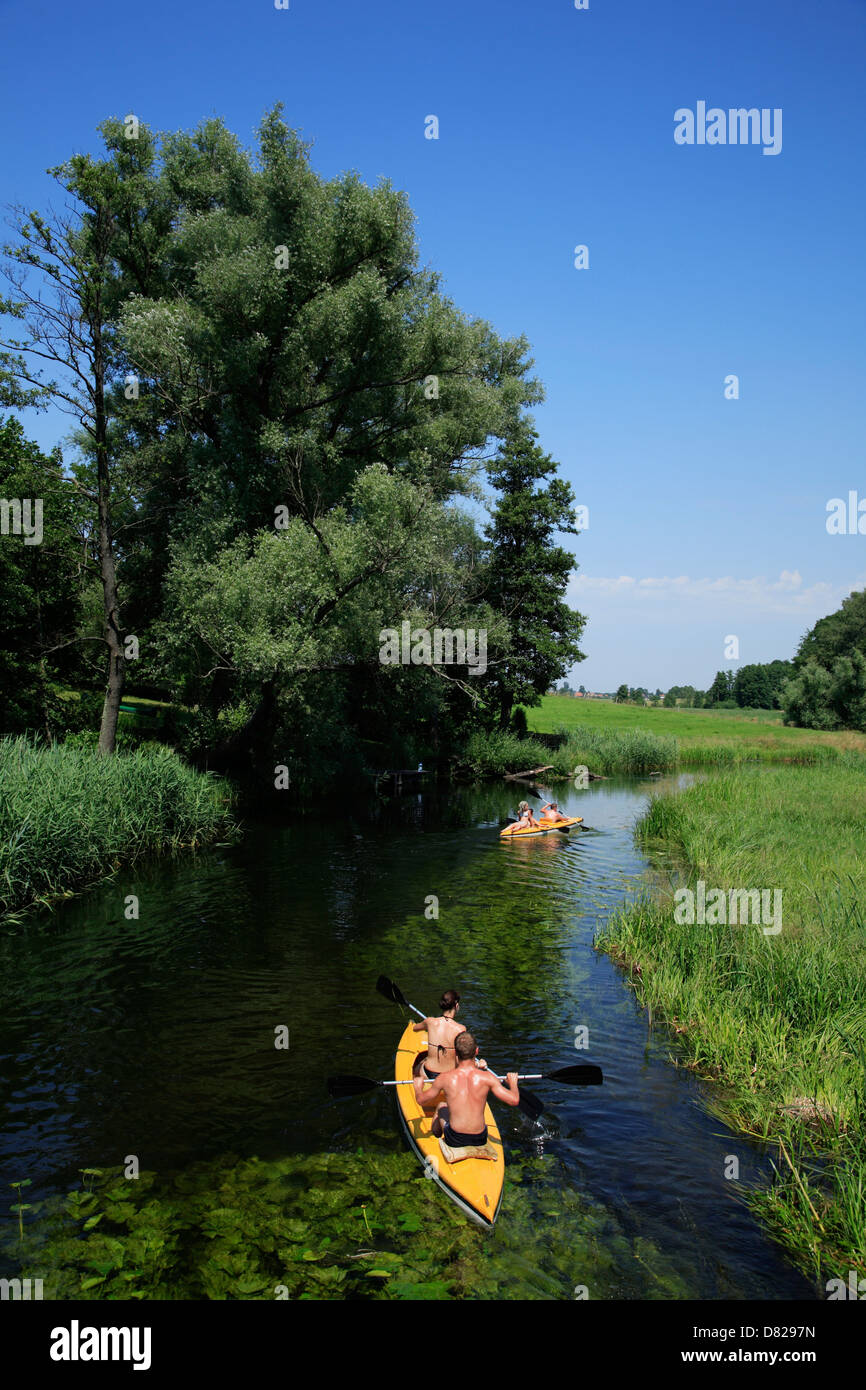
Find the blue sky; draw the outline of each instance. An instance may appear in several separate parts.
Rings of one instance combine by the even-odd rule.
[[[423,258],[442,273],[446,290],[464,311],[529,338],[548,398],[535,413],[541,438],[589,511],[589,528],[574,544],[579,567],[569,595],[589,619],[576,678],[592,690],[631,685],[709,684],[716,669],[790,655],[803,631],[866,581],[866,535],[827,535],[826,502],[853,490],[866,501],[864,218],[866,199],[865,0],[727,0],[720,4],[591,0],[585,12],[568,0],[440,0],[433,6],[390,0],[295,0],[282,12],[269,0],[217,0],[125,6],[100,0],[44,10],[28,0],[0,0],[0,138],[3,201],[43,207],[53,191],[43,170],[76,150],[98,151],[97,123],[132,111],[156,129],[188,128],[216,113],[250,146],[263,111],[280,99],[287,120],[313,142],[312,163],[325,177],[352,168],[371,183],[383,174],[410,194]],[[782,150],[772,157],[756,145],[678,146],[673,139],[675,110],[708,106],[782,109]],[[49,447],[69,429],[64,417],[27,418],[27,432]],[[725,400],[724,380],[737,374],[741,398]],[[574,269],[577,244],[589,247],[589,269]],[[439,140],[424,139],[425,116],[440,121]],[[724,658],[725,639],[739,638],[739,661]]]

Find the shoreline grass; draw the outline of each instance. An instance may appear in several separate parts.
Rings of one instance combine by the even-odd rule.
[[[121,865],[153,852],[202,846],[231,829],[231,794],[228,785],[185,764],[173,750],[158,744],[103,758],[87,748],[61,744],[49,748],[21,737],[0,739],[0,920],[11,924],[33,907],[43,907],[113,873]]]
[[[542,780],[554,781],[571,777],[580,766],[598,775],[638,775],[654,771],[670,771],[677,765],[677,741],[638,730],[611,730],[588,728],[573,728],[564,744],[555,750],[529,736],[522,738],[510,731],[477,731],[471,735],[455,766],[458,771],[475,777],[496,776],[542,766],[551,767]]]
[[[695,1074],[719,1084],[711,1108],[734,1127],[775,1147],[778,1178],[770,1188],[747,1193],[747,1201],[796,1260],[816,1273],[844,1277],[851,1268],[866,1273],[866,864],[863,858],[863,763],[856,754],[810,770],[801,767],[742,769],[654,799],[636,835],[667,878],[654,894],[622,910],[607,923],[596,944],[627,970],[640,1001],[675,1033]],[[760,925],[705,925],[676,922],[674,890],[699,881],[721,890],[780,889],[783,927],[778,935],[765,935]]]

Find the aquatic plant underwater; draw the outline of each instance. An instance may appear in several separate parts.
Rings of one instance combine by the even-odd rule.
[[[687,1298],[690,1292],[656,1244],[639,1234],[630,1234],[608,1213],[560,1187],[556,1159],[509,1156],[502,1220],[492,1233],[472,1225],[444,1199],[410,1154],[357,1152],[296,1155],[269,1161],[228,1155],[166,1176],[143,1171],[137,1179],[125,1178],[121,1168],[82,1170],[83,1182],[75,1191],[32,1204],[21,1235],[15,1221],[0,1241],[0,1262],[16,1275],[43,1278],[45,1298],[105,1300],[238,1299],[373,1300]]]

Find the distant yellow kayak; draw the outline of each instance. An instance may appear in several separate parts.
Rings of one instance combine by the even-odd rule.
[[[572,817],[556,822],[546,822],[542,820],[538,826],[531,826],[519,829],[515,828],[517,824],[504,828],[500,833],[500,838],[507,839],[542,835],[557,831],[562,831],[582,822],[584,817]]]
[[[397,1094],[398,1111],[409,1142],[428,1174],[449,1197],[477,1224],[490,1228],[496,1221],[503,1193],[505,1163],[501,1137],[489,1105],[485,1107],[484,1117],[488,1130],[488,1141],[497,1151],[497,1161],[473,1158],[451,1164],[444,1158],[437,1138],[432,1133],[432,1123],[435,1112],[428,1114],[417,1103],[412,1085],[399,1085],[394,1088]],[[395,1061],[395,1079],[399,1082],[411,1078],[417,1057],[427,1053],[427,1036],[425,1032],[415,1032],[410,1022],[401,1038]]]

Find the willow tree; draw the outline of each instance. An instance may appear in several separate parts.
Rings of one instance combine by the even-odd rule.
[[[121,335],[126,355],[141,383],[141,396],[124,410],[125,454],[149,475],[142,518],[171,503],[167,527],[142,526],[127,561],[160,581],[149,612],[164,655],[163,676],[177,687],[178,671],[191,678],[179,651],[176,595],[184,593],[183,612],[198,611],[188,587],[237,542],[257,548],[260,535],[291,524],[294,538],[304,534],[337,591],[343,571],[327,541],[328,521],[340,508],[350,528],[357,516],[355,484],[372,467],[425,490],[436,504],[472,492],[480,468],[526,406],[541,398],[524,338],[502,339],[483,321],[468,318],[444,295],[437,275],[420,266],[409,200],[384,180],[370,188],[353,172],[325,180],[311,168],[308,147],[283,123],[279,106],[263,119],[254,156],[217,120],[163,140],[160,179],[178,211],[166,248],[167,277],[160,292],[135,295],[123,306]],[[230,709],[243,696],[247,726],[255,717],[256,692],[231,662],[218,662],[206,689],[214,708]],[[282,664],[273,679],[290,683],[290,662]],[[299,541],[294,550],[307,568],[314,561]],[[411,604],[409,594],[392,615],[391,626]],[[405,538],[410,551],[424,549],[420,538]],[[284,545],[277,553],[290,565],[292,550]],[[432,524],[427,513],[415,523],[419,530]]]

